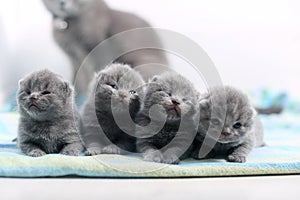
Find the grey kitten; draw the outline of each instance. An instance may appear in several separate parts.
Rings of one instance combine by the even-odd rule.
[[[19,82],[19,89],[17,95],[18,107],[20,115],[18,130],[18,145],[22,151],[27,155],[35,157],[42,156],[46,154],[56,153],[60,153],[65,155],[78,156],[83,149],[79,135],[79,116],[74,104],[73,90],[70,86],[69,83],[64,81],[62,77],[48,70],[41,70],[28,75]]]
[[[129,152],[135,152],[135,136],[134,138],[135,125],[132,121],[140,109],[144,94],[143,87],[144,83],[143,79],[139,73],[132,69],[128,65],[120,64],[112,64],[97,74],[91,86],[90,94],[82,109],[83,131],[83,139],[87,148],[86,155],[95,155],[103,153],[114,154],[123,154]]]
[[[234,88],[226,86],[227,87],[217,87],[212,89],[209,94],[203,95],[200,101],[200,122],[197,136],[194,142],[194,149],[192,156],[197,159],[208,158],[219,156],[225,156],[228,161],[233,162],[245,162],[247,156],[255,146],[264,146],[263,137],[263,131],[262,124],[259,119],[254,108],[245,94]],[[209,148],[212,150],[206,155],[202,155],[199,151],[202,144],[204,148]],[[206,135],[209,137],[204,141]],[[210,125],[210,131],[207,130]],[[216,146],[210,146],[214,144]]]
[[[145,97],[143,110],[138,115],[136,119],[137,124],[138,124],[136,132],[137,140],[137,148],[138,152],[143,153],[144,160],[171,164],[178,164],[185,154],[184,154],[192,143],[197,131],[196,125],[197,103],[198,93],[195,89],[192,83],[185,78],[178,74],[173,72],[166,72],[160,76],[156,76],[152,79],[147,88]]]
[[[90,52],[99,44],[106,39],[118,33],[135,28],[150,27],[149,23],[137,16],[132,14],[111,9],[107,5],[103,0],[42,0],[47,8],[53,14],[53,31],[54,37],[59,46],[67,53],[72,63],[74,71],[74,81],[77,72],[83,61]],[[143,50],[138,50],[124,55],[117,59],[118,62],[129,64],[133,67],[143,64],[152,63],[156,63],[167,64],[167,60],[162,51],[147,49]],[[80,84],[78,86],[79,93],[85,93],[88,87],[89,81],[95,72],[101,69],[102,65],[108,63],[103,63],[95,58],[94,62],[96,62],[95,66],[91,63],[81,71],[77,78]],[[112,51],[118,51],[121,49],[125,49],[129,45],[134,44],[142,46],[145,38],[153,44],[157,44],[158,46],[162,46],[158,37],[154,31],[146,35],[134,35],[116,46]],[[152,77],[152,76],[160,71],[159,67],[154,66],[149,68],[145,68],[142,75],[146,78]],[[111,49],[107,49],[108,53]]]

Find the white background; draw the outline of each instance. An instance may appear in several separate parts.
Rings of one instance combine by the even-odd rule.
[[[185,35],[200,45],[208,54],[216,65],[225,84],[229,84],[244,89],[253,89],[263,87],[270,87],[279,90],[291,91],[296,95],[300,96],[299,88],[300,84],[299,76],[300,72],[300,3],[296,0],[251,0],[247,1],[233,0],[222,1],[175,0],[106,0],[112,8],[133,12],[146,19],[155,27],[173,30]],[[15,87],[18,79],[34,69],[49,67],[62,74],[69,80],[70,76],[70,68],[68,60],[64,54],[53,41],[51,33],[51,17],[40,0],[0,0],[0,65],[0,86],[2,93]],[[192,70],[185,70],[189,67],[182,63],[178,59],[174,59],[173,64],[175,68],[186,76],[192,77],[192,81],[197,82],[196,78]]]

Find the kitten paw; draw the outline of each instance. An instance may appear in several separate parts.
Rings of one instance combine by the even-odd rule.
[[[60,152],[60,154],[70,156],[79,156],[81,152],[80,151],[75,149],[76,150],[70,149],[68,150],[64,150]]]
[[[45,155],[47,154],[43,151],[39,149],[35,149],[33,150],[32,150],[28,153],[27,154],[28,156],[35,157],[40,157]]]
[[[232,154],[228,156],[227,160],[230,162],[235,162],[242,163],[246,162],[246,156],[236,155],[237,154]]]
[[[162,163],[171,164],[179,164],[180,160],[178,157],[179,156],[173,155],[165,155],[163,161],[162,159]]]
[[[102,153],[109,154],[121,154],[121,149],[118,147],[114,145],[110,145],[108,146],[107,146],[102,149]]]
[[[157,150],[156,151],[154,150],[150,150],[152,151],[148,151],[143,154],[143,159],[146,161],[155,162],[159,162],[160,164],[163,160],[163,156],[161,152]]]
[[[102,153],[101,148],[97,147],[93,147],[91,148],[87,148],[87,150],[83,153],[87,156],[91,156],[98,155]]]

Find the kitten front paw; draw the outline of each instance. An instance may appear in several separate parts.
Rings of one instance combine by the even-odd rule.
[[[60,154],[70,156],[79,156],[81,152],[82,151],[74,149],[70,149],[68,150],[64,150],[60,152]]]
[[[121,154],[121,149],[118,147],[114,145],[109,145],[107,146],[102,149],[102,153],[111,154]]]
[[[87,150],[83,153],[87,156],[92,156],[101,154],[102,152],[100,147],[90,147],[92,148],[87,148]]]
[[[228,156],[227,159],[229,162],[235,162],[242,163],[246,162],[246,156],[244,156],[236,154],[232,154]]]
[[[163,158],[162,163],[171,164],[179,164],[180,160],[177,155],[171,154],[173,155],[164,155],[164,160]]]
[[[45,155],[47,154],[43,151],[39,149],[35,149],[33,150],[32,150],[28,153],[27,154],[28,156],[35,157],[40,157]]]
[[[143,155],[143,159],[146,161],[155,162],[161,163],[163,159],[163,156],[161,152],[157,150],[150,150],[146,151]]]

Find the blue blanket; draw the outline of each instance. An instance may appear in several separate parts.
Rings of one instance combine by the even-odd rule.
[[[14,113],[5,113],[0,115],[0,177],[55,177],[72,175],[88,177],[201,177],[224,176],[266,175],[281,174],[300,174],[300,114],[290,113],[286,113],[279,115],[262,117],[265,128],[267,146],[253,150],[246,163],[229,163],[221,159],[214,159],[197,161],[192,159],[185,160],[178,165],[170,165],[148,162],[143,161],[139,156],[135,155],[124,156],[118,155],[102,155],[90,157],[81,156],[77,157],[58,155],[48,155],[38,158],[33,158],[23,155],[12,141],[16,136],[18,115]]]

